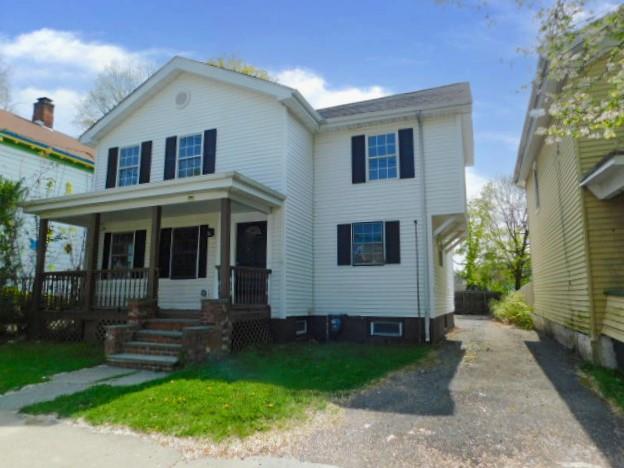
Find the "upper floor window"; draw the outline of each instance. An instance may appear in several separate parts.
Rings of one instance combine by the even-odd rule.
[[[535,199],[535,206],[537,210],[540,206],[540,202],[539,181],[537,168],[534,167],[533,172],[534,185]]]
[[[186,136],[180,137],[179,141],[178,164],[178,177],[186,177],[200,175],[202,172],[202,134],[195,134]]]
[[[118,175],[118,186],[126,186],[138,184],[139,174],[139,168],[140,154],[139,145],[130,146],[121,148],[120,153]]]
[[[368,158],[369,180],[375,180],[393,178],[397,178],[397,156],[396,133],[389,133],[387,134],[368,136]]]
[[[352,226],[353,232],[352,247],[353,265],[375,265],[384,263],[384,247],[383,222],[366,222],[362,223],[354,223]]]

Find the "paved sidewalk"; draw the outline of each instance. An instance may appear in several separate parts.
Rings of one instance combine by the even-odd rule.
[[[146,371],[136,371],[104,365],[58,374],[51,377],[49,381],[37,384],[28,385],[18,390],[0,395],[0,411],[17,411],[23,407],[32,404],[53,399],[61,395],[76,393],[98,384],[117,385],[133,385],[165,377],[167,373]]]

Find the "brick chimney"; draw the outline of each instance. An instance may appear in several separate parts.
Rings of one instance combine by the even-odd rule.
[[[54,121],[54,105],[51,99],[44,97],[40,97],[34,104],[32,120],[34,122],[52,129]]]

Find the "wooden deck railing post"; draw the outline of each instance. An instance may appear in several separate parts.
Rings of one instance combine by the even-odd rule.
[[[160,241],[162,211],[162,206],[154,206],[151,211],[151,236],[150,241],[149,264],[150,270],[148,280],[148,297],[157,303],[158,299],[158,290],[159,282],[158,278]]]
[[[48,230],[49,224],[47,219],[40,219],[37,242],[35,273],[33,284],[31,311],[31,316],[29,322],[29,332],[32,338],[39,338],[41,333],[41,315],[43,294],[42,290],[43,286]]]
[[[230,270],[231,222],[231,200],[227,198],[220,199],[220,257],[219,280],[219,299],[230,299],[230,290],[231,274]]]
[[[83,306],[86,311],[90,310],[94,304],[95,280],[95,271],[97,267],[97,261],[99,241],[100,219],[100,213],[95,213],[87,230],[85,268],[86,272],[85,287],[84,302]]]

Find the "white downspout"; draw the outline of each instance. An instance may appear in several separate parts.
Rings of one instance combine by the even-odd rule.
[[[430,262],[429,227],[429,219],[427,206],[426,185],[425,187],[426,175],[424,145],[424,136],[421,111],[417,112],[419,153],[420,159],[421,208],[421,212],[424,244],[426,248],[422,257],[424,261],[423,289],[425,292],[424,304],[425,318],[425,342],[430,343],[430,317],[431,295],[429,284],[430,269],[429,266]]]

